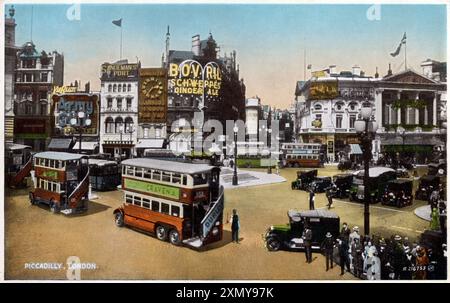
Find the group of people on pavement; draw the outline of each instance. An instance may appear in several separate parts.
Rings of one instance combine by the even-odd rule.
[[[447,275],[447,249],[446,244],[442,244],[442,248],[438,251],[434,251],[430,248],[425,247],[416,243],[411,243],[407,237],[402,238],[398,235],[393,236],[389,239],[379,238],[375,239],[360,235],[357,225],[351,231],[347,223],[344,223],[339,235],[336,240],[329,231],[326,235],[326,237],[321,246],[322,251],[325,255],[326,267],[327,272],[332,267],[335,260],[340,266],[342,276],[347,271],[361,279],[372,280],[384,280],[439,279],[446,279]]]
[[[446,235],[446,220],[447,216],[446,211],[446,195],[444,187],[441,183],[438,188],[431,192],[429,201],[431,212],[430,230],[441,230],[445,239]]]

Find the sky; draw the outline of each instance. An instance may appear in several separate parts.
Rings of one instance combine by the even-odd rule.
[[[304,55],[306,51],[306,64],[312,64],[312,70],[321,70],[335,63],[338,71],[349,70],[357,63],[367,75],[374,75],[377,66],[381,76],[385,75],[390,62],[394,73],[404,69],[404,50],[395,58],[391,57],[405,32],[407,36],[407,66],[421,73],[420,63],[429,58],[440,61],[446,61],[446,5],[382,5],[367,17],[367,12],[371,5],[249,4],[81,4],[79,8],[79,18],[67,18],[67,12],[71,4],[54,5],[46,4],[15,4],[16,45],[22,45],[32,39],[38,50],[57,51],[64,54],[65,60],[64,81],[66,85],[78,80],[91,82],[91,89],[100,90],[100,67],[102,63],[118,61],[120,54],[120,28],[112,24],[112,20],[123,19],[123,57],[132,62],[141,61],[143,67],[161,66],[161,56],[165,49],[165,35],[169,24],[171,33],[170,50],[191,50],[191,37],[198,33],[203,40],[211,33],[220,47],[222,56],[236,50],[240,73],[247,88],[246,97],[259,96],[264,104],[270,104],[279,108],[287,108],[295,99],[294,93],[296,82],[304,78]],[[6,14],[10,7],[9,3],[5,8]],[[311,76],[308,69],[305,77]]]

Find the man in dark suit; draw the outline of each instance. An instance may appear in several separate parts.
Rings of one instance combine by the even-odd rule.
[[[348,252],[349,248],[348,243],[345,239],[339,239],[339,253],[340,259],[341,275],[344,275],[345,271],[345,267],[350,273],[350,266]]]
[[[328,271],[330,267],[333,268],[333,250],[335,242],[330,232],[327,232],[325,240],[323,242],[321,247],[326,257],[326,271]]]
[[[239,232],[240,226],[239,217],[236,209],[233,209],[232,224],[231,228],[232,230],[232,241],[238,243],[239,243]]]
[[[309,227],[307,223],[305,223],[304,231],[303,232],[302,237],[304,242],[305,250],[306,263],[311,263],[312,261],[311,240],[312,242],[312,231]]]
[[[312,187],[310,187],[309,192],[309,208],[310,210],[314,210],[315,209],[314,205],[315,195],[314,191]]]

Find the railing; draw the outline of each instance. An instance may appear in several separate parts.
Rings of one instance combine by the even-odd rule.
[[[212,202],[212,203],[208,211],[201,222],[201,237],[202,239],[206,238],[214,226],[216,221],[223,212],[224,208],[224,187],[220,185],[219,194],[219,195],[216,201]]]
[[[77,202],[89,191],[89,177],[90,171],[88,167],[87,170],[86,174],[83,179],[78,185],[68,198],[70,208],[74,208],[77,206]]]
[[[30,172],[32,168],[32,157],[30,157],[27,162],[15,176],[11,180],[9,185],[12,187],[12,186],[16,186],[21,182],[22,182],[27,175],[29,175]]]

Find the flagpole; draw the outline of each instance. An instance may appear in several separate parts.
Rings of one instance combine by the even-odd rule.
[[[122,60],[122,30],[123,32],[122,23],[120,27],[121,28],[120,43],[120,60]]]
[[[304,49],[304,81],[306,81],[306,49]]]
[[[407,70],[407,51],[406,46],[407,48],[406,43],[407,45],[406,38],[404,43],[405,45],[405,70]],[[406,33],[405,34],[406,36]]]

